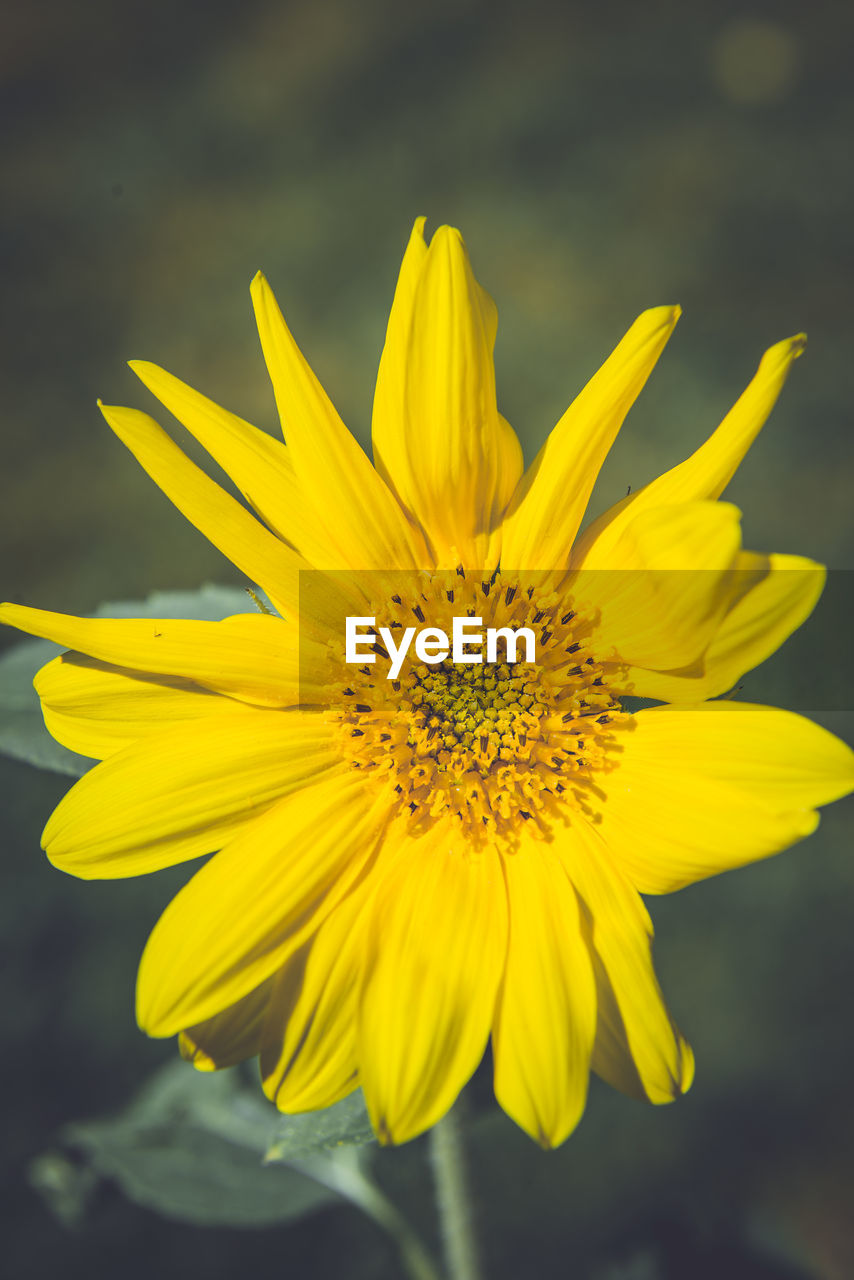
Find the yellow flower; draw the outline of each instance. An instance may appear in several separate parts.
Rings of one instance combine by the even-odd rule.
[[[823,587],[822,567],[798,557],[742,551],[737,509],[717,500],[769,413],[804,337],[772,346],[744,394],[702,448],[578,532],[598,468],[676,323],[678,307],[645,311],[563,416],[526,472],[516,435],[496,407],[493,360],[496,308],[474,279],[460,234],[443,226],[427,246],[418,220],[402,263],[373,403],[373,467],[341,421],[295,344],[263,276],[251,286],[260,335],[287,443],[277,442],[150,363],[134,363],[135,372],[231,476],[251,511],[216,485],[141,411],[103,407],[108,423],[177,506],[272,602],[279,614],[248,613],[219,622],[84,619],[4,605],[3,621],[71,648],[36,678],[49,731],[69,748],[103,761],[74,786],[48,821],[43,844],[53,864],[80,877],[128,877],[215,852],[162,914],[144,951],[138,982],[138,1021],[151,1036],[179,1036],[183,1054],[206,1071],[259,1053],[265,1091],[285,1112],[327,1107],[360,1084],[379,1138],[404,1142],[442,1117],[492,1042],[497,1100],[544,1147],[563,1141],[582,1115],[591,1068],[620,1089],[662,1104],[691,1085],[693,1056],[664,1006],[651,961],[652,924],[641,899],[777,852],[815,829],[816,809],[854,787],[854,755],[836,738],[795,713],[715,699],[772,652],[810,613]],[[436,631],[452,636],[456,622],[497,632],[494,661],[456,663]],[[394,677],[389,659],[411,627],[417,634]],[[667,703],[629,714],[626,694]],[[360,659],[348,661],[345,632],[352,623]]]

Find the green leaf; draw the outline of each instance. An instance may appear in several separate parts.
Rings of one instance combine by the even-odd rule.
[[[158,1072],[131,1106],[119,1117],[71,1125],[61,1134],[65,1143],[84,1154],[83,1178],[89,1170],[117,1182],[129,1199],[164,1216],[199,1225],[261,1226],[292,1221],[340,1199],[334,1190],[286,1166],[264,1164],[264,1155],[275,1114],[259,1094],[243,1087],[239,1069],[207,1075],[178,1060]]]
[[[64,1152],[52,1151],[32,1164],[30,1178],[60,1216],[68,1220],[79,1219],[97,1178],[115,1180],[130,1200],[171,1218],[200,1225],[260,1226],[291,1221],[342,1198],[353,1199],[374,1217],[371,1185],[356,1171],[340,1172],[329,1162],[343,1151],[374,1140],[360,1092],[324,1111],[280,1118],[255,1085],[246,1086],[241,1068],[207,1074],[178,1059],[158,1070],[124,1112],[115,1117],[71,1124],[60,1135],[63,1144],[83,1157],[74,1164]]]
[[[158,1071],[124,1113],[114,1118],[70,1125],[60,1135],[66,1149],[49,1151],[30,1164],[29,1179],[61,1220],[72,1226],[80,1222],[99,1179],[115,1180],[131,1201],[168,1217],[197,1225],[259,1227],[293,1221],[330,1204],[348,1200],[390,1235],[399,1251],[403,1272],[414,1280],[442,1280],[438,1266],[403,1215],[367,1175],[364,1146],[374,1139],[359,1092],[324,1111],[278,1120],[270,1142],[272,1109],[255,1088],[246,1087],[240,1067],[213,1074],[200,1073],[179,1059]]]
[[[359,1146],[376,1141],[360,1089],[323,1111],[289,1116],[281,1116],[265,1157],[267,1161],[292,1161],[347,1146]]]
[[[96,762],[63,747],[51,737],[44,726],[39,700],[32,687],[33,679],[38,670],[63,651],[60,646],[44,640],[31,640],[12,648],[0,658],[0,752],[40,768],[79,777]]]
[[[61,646],[45,640],[31,640],[12,648],[0,657],[0,752],[44,769],[79,777],[94,765],[95,761],[65,749],[50,736],[44,726],[39,701],[32,687],[33,680],[39,669],[63,651]],[[193,619],[216,621],[233,614],[253,612],[256,607],[245,591],[236,587],[221,587],[208,584],[193,592],[154,592],[145,602],[115,602],[102,605],[94,612],[96,617],[136,618],[143,617]]]

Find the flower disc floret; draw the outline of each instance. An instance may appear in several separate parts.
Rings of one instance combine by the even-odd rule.
[[[517,846],[520,820],[541,838],[548,838],[553,824],[569,824],[574,810],[591,811],[595,777],[615,766],[618,733],[630,727],[631,719],[607,684],[616,666],[599,661],[592,647],[596,628],[590,614],[576,611],[572,597],[538,581],[544,576],[498,570],[486,577],[460,570],[407,576],[390,595],[373,605],[378,627],[399,635],[414,620],[447,633],[461,613],[501,632],[530,628],[536,636],[536,661],[488,662],[482,654],[457,663],[449,656],[432,665],[412,660],[391,683],[384,676],[391,657],[378,639],[373,646],[377,661],[348,671],[337,684],[343,749],[355,767],[393,788],[396,809],[408,812],[410,830],[423,833],[437,820],[450,817],[476,849],[496,842],[508,852]],[[333,645],[334,659],[340,662],[340,645]]]

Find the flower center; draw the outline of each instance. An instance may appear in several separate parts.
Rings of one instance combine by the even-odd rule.
[[[400,575],[400,587],[376,605],[370,650],[375,660],[343,666],[344,676],[332,694],[339,711],[343,748],[353,765],[389,785],[411,827],[419,832],[444,815],[462,826],[466,840],[478,847],[497,842],[511,849],[523,824],[547,839],[552,823],[570,821],[573,808],[591,812],[594,775],[612,766],[615,727],[628,718],[607,686],[608,665],[599,661],[591,647],[594,629],[590,616],[576,613],[571,599],[534,581],[535,575],[497,572],[487,580],[461,571]],[[457,662],[434,641],[435,658],[422,662],[411,644],[395,678],[388,678],[394,653],[413,624],[438,629],[451,638],[454,618],[466,618],[469,634],[493,628],[498,632],[493,662],[470,641]],[[534,654],[520,640],[512,653],[509,634],[523,629],[534,634]]]

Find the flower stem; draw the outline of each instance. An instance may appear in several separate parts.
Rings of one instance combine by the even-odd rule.
[[[448,1280],[481,1280],[482,1275],[472,1217],[472,1208],[462,1136],[459,1128],[459,1105],[430,1130],[430,1143],[434,1182]]]
[[[323,1185],[327,1186],[356,1205],[388,1233],[397,1246],[403,1271],[408,1280],[444,1280],[437,1264],[398,1209],[363,1172],[357,1148],[344,1148],[334,1151],[327,1157],[314,1156],[288,1163]]]

